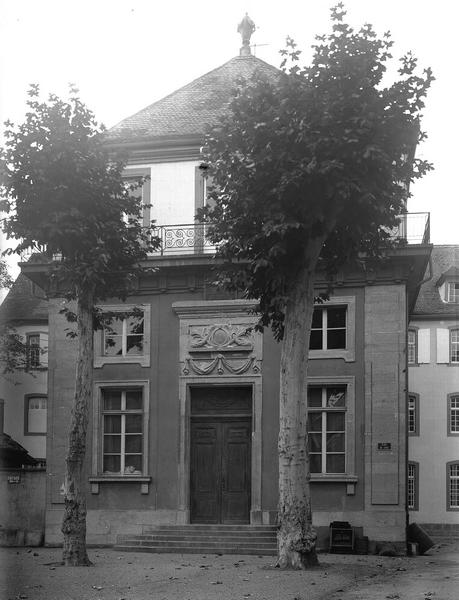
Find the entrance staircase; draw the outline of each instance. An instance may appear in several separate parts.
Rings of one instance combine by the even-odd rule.
[[[217,554],[276,555],[277,548],[276,533],[276,526],[226,525],[193,525],[164,525],[146,528],[142,535],[119,535],[114,548],[119,551],[125,551],[159,553],[177,553],[184,554],[188,553]]]

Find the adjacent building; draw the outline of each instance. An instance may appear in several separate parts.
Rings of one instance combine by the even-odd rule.
[[[426,525],[427,529],[435,535],[452,533],[459,534],[459,246],[434,246],[431,262],[426,271],[425,278],[409,324],[408,337],[409,388],[408,411],[409,453],[408,478],[408,503],[412,520]]]
[[[0,307],[1,344],[5,343],[7,336],[14,335],[18,338],[17,353],[10,354],[14,358],[13,370],[7,370],[7,361],[0,366],[0,545],[41,545],[44,539],[46,476],[45,472],[47,433],[47,386],[48,304],[43,291],[24,275],[20,274]]]

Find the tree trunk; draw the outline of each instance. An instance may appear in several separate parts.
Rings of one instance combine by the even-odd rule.
[[[323,240],[317,239],[310,245],[306,254],[305,265],[298,273],[290,289],[289,299],[286,307],[281,355],[280,390],[280,426],[278,447],[279,455],[278,554],[277,566],[281,568],[303,569],[318,564],[315,548],[316,534],[312,526],[312,515],[309,480],[310,476],[307,443],[307,370],[310,332],[314,301],[314,285],[315,269]]]
[[[88,566],[92,564],[88,557],[86,547],[86,508],[84,466],[85,458],[89,405],[92,393],[93,355],[93,291],[80,289],[77,294],[77,317],[78,351],[76,375],[74,405],[72,411],[68,453],[66,459],[66,469],[64,487],[64,517],[62,525],[62,531],[64,535],[63,558],[65,565],[72,566]]]

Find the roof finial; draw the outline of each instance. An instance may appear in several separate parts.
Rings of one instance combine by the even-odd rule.
[[[240,56],[251,56],[250,43],[250,39],[252,34],[255,30],[255,24],[246,13],[244,17],[238,26],[237,32],[241,34],[242,38],[242,46],[240,49]]]

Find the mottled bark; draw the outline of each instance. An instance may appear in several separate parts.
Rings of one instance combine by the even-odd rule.
[[[318,238],[307,248],[305,265],[298,273],[290,289],[289,300],[286,307],[284,325],[284,334],[281,355],[280,392],[280,426],[278,447],[279,455],[278,554],[277,566],[281,568],[303,569],[318,564],[315,547],[316,533],[313,529],[309,479],[309,461],[307,449],[307,366],[312,315],[314,303],[314,282],[315,268],[323,240]]]
[[[93,332],[93,294],[92,290],[79,290],[77,297],[77,315],[78,355],[77,359],[74,404],[72,410],[68,452],[66,459],[66,469],[64,485],[64,517],[62,525],[62,531],[64,535],[63,554],[63,560],[66,565],[73,566],[87,566],[92,564],[88,557],[86,547],[86,509],[84,464],[85,458],[89,405],[92,392]]]

